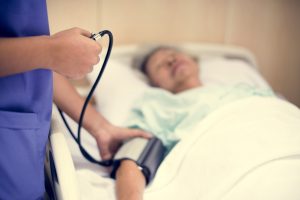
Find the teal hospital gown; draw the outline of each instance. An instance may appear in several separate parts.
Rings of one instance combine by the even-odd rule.
[[[192,89],[176,94],[171,93],[165,90],[157,88],[152,88],[146,91],[142,97],[136,101],[131,113],[125,124],[127,127],[143,129],[153,134],[162,140],[163,144],[167,147],[168,151],[179,141],[183,134],[188,134],[188,130],[191,128],[210,113],[220,107],[230,102],[240,99],[253,96],[274,96],[274,93],[269,89],[260,89],[244,84],[239,84],[232,86],[205,86]]]

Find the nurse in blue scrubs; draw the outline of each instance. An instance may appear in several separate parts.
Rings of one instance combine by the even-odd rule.
[[[50,125],[52,100],[75,120],[78,120],[81,106],[84,101],[76,92],[65,77],[72,78],[80,78],[92,70],[94,64],[98,63],[101,46],[90,38],[91,32],[77,28],[66,30],[49,36],[49,30],[46,4],[46,0],[0,0],[0,200],[21,200],[42,199],[44,192],[44,178],[43,167],[46,143]],[[101,156],[105,159],[110,158],[117,148],[122,140],[134,136],[147,136],[147,134],[141,131],[115,127],[106,120],[89,105],[83,125],[95,138],[98,144]]]

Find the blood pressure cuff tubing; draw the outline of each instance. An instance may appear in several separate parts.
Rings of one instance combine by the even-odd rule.
[[[157,170],[164,157],[165,152],[166,150],[161,141],[158,138],[154,137],[149,140],[144,138],[134,138],[129,140],[122,145],[119,150],[116,154],[114,158],[113,165],[113,169],[111,175],[112,178],[115,178],[118,169],[122,160],[128,159],[134,161],[140,168],[142,172],[145,177],[147,184],[151,182],[154,177]]]

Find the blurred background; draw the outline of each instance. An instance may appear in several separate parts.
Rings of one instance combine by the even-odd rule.
[[[260,71],[273,88],[299,107],[300,107],[300,0],[147,0],[47,0],[50,29],[51,34],[73,27],[78,27],[86,29],[92,32],[97,32],[104,29],[109,29],[114,33],[114,45],[153,43],[163,42],[175,44],[185,42],[214,43],[243,46],[251,51],[256,57]]]

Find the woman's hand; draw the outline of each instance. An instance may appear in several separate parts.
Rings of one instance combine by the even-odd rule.
[[[110,124],[109,124],[107,125],[101,129],[97,130],[95,134],[93,134],[97,142],[98,147],[100,151],[101,159],[106,160],[111,159],[121,145],[124,140],[135,137],[139,137],[150,138],[151,136],[152,135],[144,131],[138,129],[134,129],[122,128],[114,126]]]

